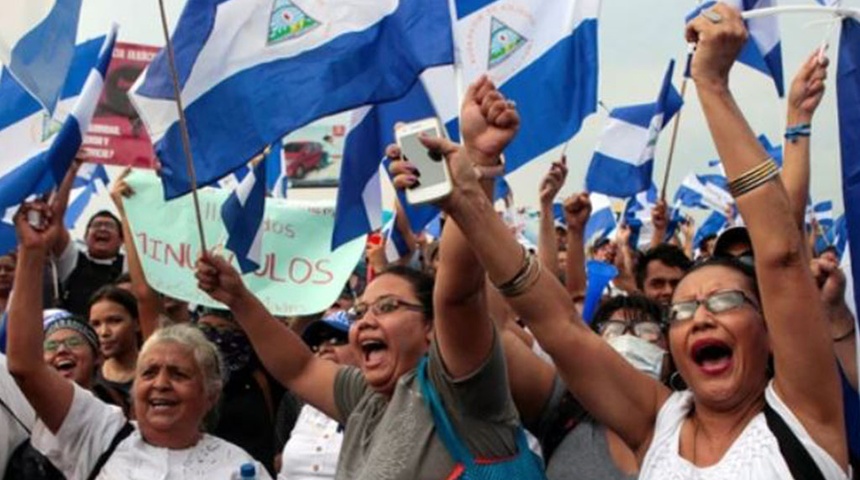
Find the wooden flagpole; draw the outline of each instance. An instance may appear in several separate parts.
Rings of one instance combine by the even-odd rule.
[[[163,0],[159,0],[159,5],[162,27],[165,40],[165,49],[168,55],[169,64],[178,114],[182,145],[186,163],[187,172],[191,185],[191,190],[201,245],[201,251],[207,251],[200,207],[196,174],[193,161],[187,124],[181,97],[181,91],[175,61],[174,53],[170,37]]]

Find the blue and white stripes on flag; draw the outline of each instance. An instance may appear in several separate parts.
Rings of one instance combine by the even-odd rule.
[[[455,35],[458,46],[463,88],[487,73],[507,98],[516,102],[522,120],[520,132],[505,151],[507,173],[511,172],[549,150],[567,141],[579,131],[584,119],[596,110],[598,77],[597,20],[601,0],[453,0],[456,7]]]
[[[664,75],[657,101],[652,103],[616,108],[610,112],[610,119],[602,134],[586,175],[586,189],[590,192],[597,192],[620,198],[626,198],[648,189],[651,184],[655,150],[659,133],[681,107],[684,102],[671,83],[674,64],[672,59]]]
[[[385,249],[384,251],[387,262],[391,263],[396,262],[410,254],[412,248],[404,237],[397,225],[397,212],[383,228],[382,233],[385,239]]]
[[[359,106],[395,100],[406,94],[427,67],[453,63],[453,44],[448,0],[340,0],[334,3],[288,0],[242,0],[188,0],[172,37],[197,176],[201,185],[208,185],[231,171],[282,136],[314,120]],[[165,52],[158,55],[133,88],[131,97],[148,128],[163,167],[162,174],[166,198],[171,199],[190,191],[183,154],[173,88]]]
[[[592,208],[592,212],[585,226],[584,240],[587,245],[598,239],[604,238],[617,227],[616,216],[612,208],[611,199],[605,195],[597,193],[590,193],[589,198]]]
[[[53,114],[61,95],[66,77],[73,61],[80,11],[82,0],[14,0],[3,3],[0,19],[0,63],[4,64],[22,87],[28,91],[49,113]]]
[[[67,229],[73,229],[94,195],[98,193],[100,188],[105,189],[109,182],[107,172],[103,164],[96,164],[86,163],[80,167],[74,180],[67,209],[65,214],[64,223]]]
[[[270,152],[265,160],[266,166],[266,171],[267,189],[273,198],[287,198],[289,182],[283,160],[283,146],[280,139],[271,145]]]
[[[395,142],[394,127],[397,122],[411,122],[436,116],[436,111],[422,81],[417,81],[405,96],[397,100],[354,110],[345,142],[335,213],[335,224],[332,236],[332,250],[362,235],[378,229],[382,226],[381,215],[382,209],[379,170],[387,146]],[[425,222],[413,231],[422,230]],[[408,208],[408,203],[404,202],[404,208]]]
[[[38,103],[29,96],[12,77],[3,73],[0,79],[0,151],[4,153],[0,159],[0,211],[19,204],[31,195],[46,193],[62,180],[81,145],[104,84],[104,76],[110,61],[116,37],[115,25],[108,36],[87,42],[78,47],[57,110],[58,114],[74,105],[61,122],[43,114]]]
[[[693,240],[693,244],[696,249],[700,248],[700,245],[703,240],[710,235],[717,235],[728,225],[728,221],[722,211],[713,211],[710,214],[700,226],[697,230]]]
[[[263,229],[263,219],[265,207],[266,187],[266,166],[264,161],[258,161],[244,177],[233,192],[222,205],[221,214],[228,236],[226,248],[233,252],[243,274],[257,270],[261,263]]]
[[[698,175],[691,173],[685,177],[675,194],[674,201],[688,208],[695,208],[710,209],[723,212],[730,206],[733,200],[728,190],[728,184],[724,177],[720,175]]]
[[[825,201],[822,201],[815,204],[812,209],[812,214],[821,228],[826,231],[832,228],[834,224],[833,202],[829,200]]]
[[[849,244],[850,258],[850,275],[854,280],[853,285],[854,313],[860,302],[860,285],[857,281],[860,277],[860,245],[850,246],[850,242],[860,238],[860,127],[860,67],[860,22],[851,18],[843,18],[839,47],[836,88],[840,141],[843,199]],[[846,428],[850,453],[854,456],[860,456],[860,397],[843,378],[843,385]]]

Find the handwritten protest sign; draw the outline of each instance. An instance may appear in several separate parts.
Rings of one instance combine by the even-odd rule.
[[[274,315],[303,315],[325,310],[335,301],[363,252],[365,243],[363,236],[331,252],[330,247],[334,218],[333,202],[296,203],[278,199],[267,199],[264,220],[265,233],[263,237],[261,268],[242,277],[245,283]],[[200,251],[200,246],[191,195],[165,203],[160,180],[153,174],[136,170],[127,180],[135,192],[124,204],[147,281],[159,292],[190,302],[213,307],[222,307],[197,288],[193,270]],[[200,190],[201,212],[209,251],[217,251],[232,261],[234,255],[222,247],[227,237],[219,210],[230,192],[208,188]]]

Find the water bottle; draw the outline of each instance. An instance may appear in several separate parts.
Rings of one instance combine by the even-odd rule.
[[[241,465],[240,470],[240,480],[258,480],[256,471],[256,467],[254,463],[246,463]]]

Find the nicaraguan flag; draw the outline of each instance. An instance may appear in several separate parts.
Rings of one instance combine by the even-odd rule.
[[[49,113],[53,114],[61,95],[67,74],[72,64],[75,51],[75,43],[82,0],[14,0],[4,2],[0,19],[0,63],[4,64],[22,87],[30,93]]]
[[[671,83],[674,61],[670,62],[663,79],[657,101],[653,103],[616,108],[611,111],[609,124],[604,129],[586,175],[586,189],[591,192],[599,192],[613,197],[626,198],[648,189],[652,182],[652,177],[654,154],[659,133],[681,107],[684,102]]]
[[[775,15],[770,15],[745,21],[749,34],[749,38],[739,54],[736,60],[772,78],[780,98],[784,96],[784,81],[778,19]],[[774,0],[720,0],[743,12],[763,8],[773,7],[775,4]],[[697,6],[686,18],[686,22],[700,14],[701,11],[711,8],[716,2],[710,1]]]
[[[397,100],[373,106],[363,107],[353,111],[349,130],[346,136],[335,213],[335,224],[332,236],[332,250],[362,235],[378,229],[382,226],[382,206],[379,170],[387,146],[395,143],[394,128],[397,122],[410,122],[436,116],[436,112],[422,82],[418,80],[405,96]]]
[[[714,234],[718,234],[728,225],[728,221],[721,211],[713,211],[698,228],[693,240],[693,245],[698,248],[703,239],[708,236]]]
[[[73,184],[69,202],[64,219],[64,223],[67,229],[73,229],[85,209],[88,205],[93,195],[97,194],[100,188],[105,189],[109,181],[106,169],[103,164],[95,164],[87,163],[82,165],[79,169]]]
[[[846,227],[850,253],[850,278],[860,279],[860,245],[850,246],[850,242],[860,237],[860,127],[860,49],[860,22],[851,18],[844,18],[840,35],[837,74],[837,105],[839,124],[843,195],[845,210]],[[860,456],[860,396],[843,379],[846,427],[850,452],[854,456]],[[854,313],[860,302],[860,284],[853,282]]]
[[[289,182],[283,162],[283,147],[280,140],[272,144],[269,155],[265,158],[266,170],[267,189],[273,198],[287,198]]]
[[[396,262],[410,254],[411,248],[406,239],[397,227],[397,212],[386,224],[382,229],[382,233],[385,239],[385,254],[387,262],[391,263]]]
[[[0,78],[0,153],[0,209],[6,209],[19,204],[31,195],[46,193],[61,181],[79,149],[102,90],[106,70],[110,61],[116,36],[115,25],[108,36],[87,42],[78,47],[56,113],[68,112],[61,122],[42,113],[40,107],[5,70]]]
[[[426,67],[453,63],[451,20],[447,0],[341,0],[334,2],[287,0],[189,0],[172,36],[197,175],[201,185],[211,184],[282,136],[318,118],[361,106],[394,100],[406,94]],[[138,81],[131,96],[148,127],[163,168],[162,179],[168,200],[190,191],[181,142],[174,92],[165,52],[161,52]]]
[[[564,143],[578,132],[584,119],[596,110],[598,77],[597,20],[601,0],[455,0],[456,11],[455,32],[464,87],[487,73],[507,98],[515,101],[522,120],[520,132],[505,151],[507,172],[511,172],[550,149]]]
[[[228,236],[226,247],[235,254],[238,263],[243,274],[249,273],[259,268],[260,264],[263,232],[263,219],[265,207],[266,187],[266,166],[264,161],[258,161],[242,179],[234,191],[222,205],[221,214]]]
[[[686,176],[677,190],[674,199],[676,203],[680,203],[683,207],[694,208],[710,209],[722,212],[731,204],[732,200],[730,193],[728,191],[728,184],[724,177],[720,175],[697,175],[692,173]]]
[[[813,214],[818,223],[824,231],[831,229],[834,224],[833,205],[832,201],[827,200],[816,203],[813,207]]]
[[[603,238],[616,228],[616,217],[612,207],[611,199],[605,195],[597,193],[591,193],[589,196],[592,208],[592,212],[586,224],[584,235],[584,241],[588,244],[597,239]]]

